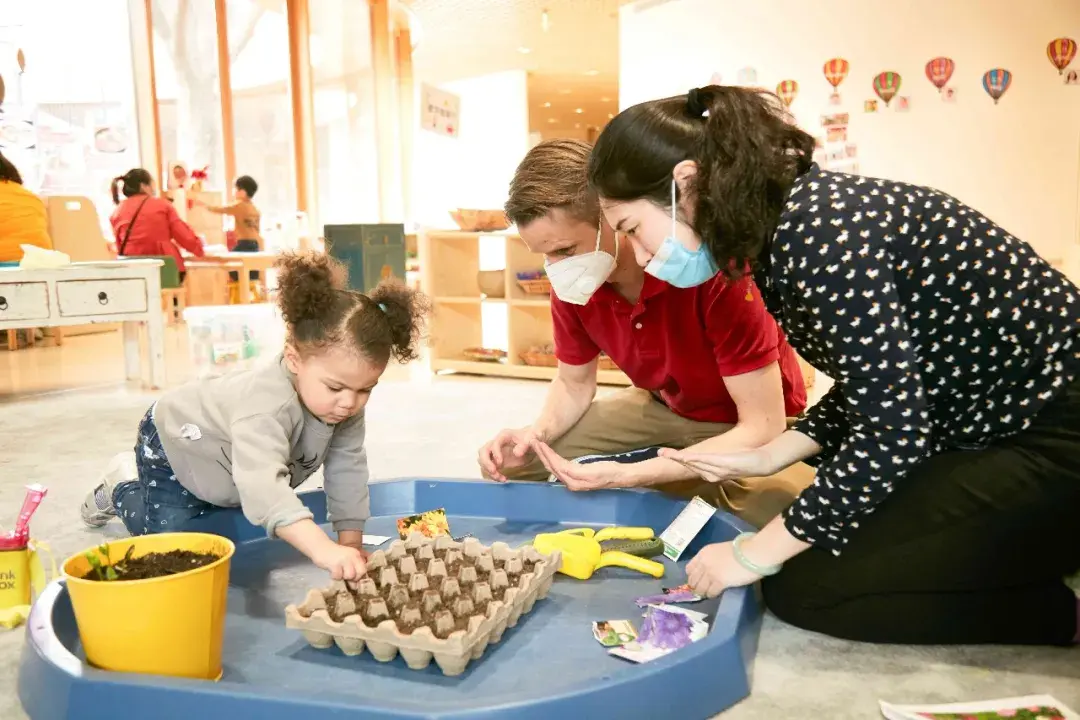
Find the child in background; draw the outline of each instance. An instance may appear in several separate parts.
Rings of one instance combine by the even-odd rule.
[[[185,530],[192,519],[221,507],[240,506],[249,522],[266,528],[269,537],[281,537],[337,579],[358,578],[365,570],[361,535],[369,510],[364,408],[392,355],[402,362],[416,358],[420,330],[429,305],[425,297],[395,282],[382,282],[368,295],[342,289],[346,277],[343,265],[325,255],[289,254],[279,259],[279,302],[289,333],[283,353],[272,364],[216,378],[196,381],[165,393],[148,411],[140,423],[135,452],[138,479],[121,481],[107,475],[82,504],[82,517],[87,524],[98,528],[117,515],[133,535]],[[322,465],[329,518],[339,540],[333,543],[293,491]]]
[[[229,250],[236,252],[258,252],[265,249],[260,232],[260,213],[252,200],[258,189],[258,185],[252,177],[244,175],[237,178],[234,184],[234,196],[236,201],[230,205],[218,207],[203,204],[204,208],[210,212],[233,216],[235,225],[234,230],[235,243]],[[249,282],[256,283],[260,278],[259,271],[249,271]],[[238,282],[239,277],[237,272],[231,271],[229,281]]]

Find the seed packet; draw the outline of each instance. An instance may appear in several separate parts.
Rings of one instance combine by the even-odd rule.
[[[637,640],[609,650],[609,654],[638,663],[648,662],[704,638],[708,632],[709,626],[704,620],[703,614],[674,606],[650,606],[646,611]]]
[[[670,603],[692,603],[699,602],[705,598],[693,592],[688,584],[684,584],[676,587],[667,588],[663,588],[663,594],[644,596],[638,598],[634,601],[639,607],[643,607],[651,605],[658,605]]]
[[[429,538],[451,534],[444,507],[422,513],[397,519],[397,529],[401,539],[406,539],[411,532],[418,532]]]
[[[629,620],[593,621],[593,635],[598,642],[606,647],[617,647],[634,641],[637,637],[637,633]]]

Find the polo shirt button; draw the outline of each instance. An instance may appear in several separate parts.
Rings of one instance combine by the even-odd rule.
[[[635,328],[640,330],[643,326],[641,325],[643,324],[639,322],[635,324]]]

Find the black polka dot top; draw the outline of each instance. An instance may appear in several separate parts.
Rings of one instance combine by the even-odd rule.
[[[755,275],[767,305],[802,358],[835,380],[835,385],[794,427],[822,445],[822,453],[808,461],[818,466],[815,482],[798,497],[785,515],[786,527],[797,537],[838,554],[856,532],[861,518],[874,510],[913,466],[931,455],[950,449],[972,449],[1025,429],[1035,414],[1069,384],[1080,371],[1080,291],[1032,250],[978,212],[936,189],[824,171],[815,165],[794,184],[769,251]]]

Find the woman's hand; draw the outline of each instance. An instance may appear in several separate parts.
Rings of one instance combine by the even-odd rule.
[[[695,593],[712,598],[718,596],[725,589],[748,585],[760,580],[761,576],[746,569],[735,558],[733,542],[708,544],[687,564],[688,581]]]
[[[681,450],[661,449],[660,456],[678,462],[709,482],[720,482],[745,478],[767,476],[776,473],[780,468],[776,467],[770,453],[763,447],[746,451],[723,453],[701,453]]]
[[[532,447],[545,467],[550,472],[571,491],[585,491],[619,487],[626,485],[624,481],[628,474],[630,465],[608,461],[595,462],[583,465],[569,461],[559,455],[544,442],[537,440],[532,443]]]

